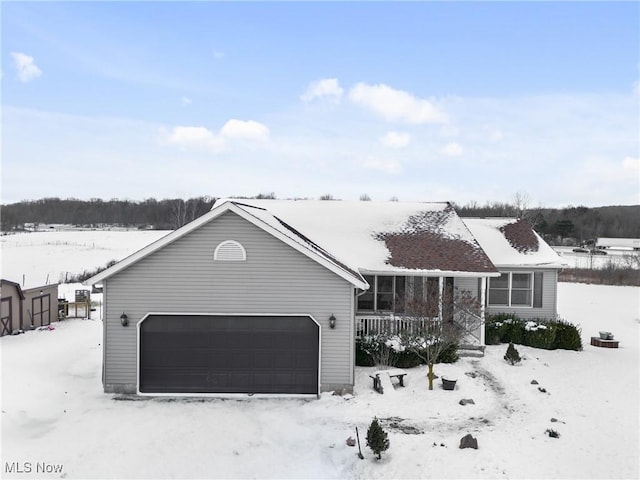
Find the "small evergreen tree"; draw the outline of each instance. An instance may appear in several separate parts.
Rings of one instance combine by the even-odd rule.
[[[503,358],[512,365],[516,365],[515,364],[520,362],[521,360],[519,353],[515,347],[513,343],[509,343],[506,353]]]
[[[383,430],[378,421],[377,418],[374,417],[367,432],[367,446],[369,446],[378,459],[381,459],[381,452],[388,450],[390,444],[387,433]]]

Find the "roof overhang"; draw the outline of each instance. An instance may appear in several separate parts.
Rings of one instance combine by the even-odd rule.
[[[408,269],[386,270],[376,270],[360,269],[360,272],[364,275],[386,275],[405,276],[428,277],[445,277],[468,278],[498,277],[501,275],[498,271],[490,272],[473,272],[451,271],[419,270]]]

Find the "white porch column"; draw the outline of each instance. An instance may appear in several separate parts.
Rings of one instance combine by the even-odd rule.
[[[480,294],[481,308],[481,318],[480,339],[480,344],[485,346],[485,315],[486,293],[487,277],[481,277],[481,290]]]
[[[439,277],[439,291],[438,312],[439,321],[442,325],[443,319],[443,305],[444,283],[444,279],[443,277]]]

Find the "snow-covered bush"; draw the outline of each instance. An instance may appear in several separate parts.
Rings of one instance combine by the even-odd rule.
[[[530,320],[524,326],[523,340],[522,344],[536,348],[547,349],[554,349],[555,338],[556,334],[556,327],[554,323],[543,320],[538,320],[534,321]]]
[[[393,346],[398,346],[399,342],[393,340],[391,336],[382,333],[362,336],[356,339],[356,365],[361,366],[373,366],[377,365],[394,366],[395,352]]]
[[[496,314],[488,317],[485,323],[485,338],[487,344],[496,344],[513,342],[518,344],[522,343],[524,331],[524,321],[515,315],[511,314]]]
[[[540,318],[524,320],[512,314],[498,314],[488,317],[485,326],[485,336],[487,344],[513,343],[544,349],[558,349],[581,350],[582,346],[579,327],[561,319],[550,319]]]

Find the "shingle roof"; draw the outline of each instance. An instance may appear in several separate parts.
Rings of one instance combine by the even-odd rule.
[[[463,220],[494,264],[499,267],[537,267],[562,268],[567,266],[560,257],[532,228],[528,222],[512,218],[464,218]]]
[[[242,204],[261,208],[270,213],[287,228],[349,269],[366,273],[389,273],[406,274],[412,271],[423,274],[474,275],[485,275],[497,272],[488,257],[449,203],[332,201],[241,200]]]

